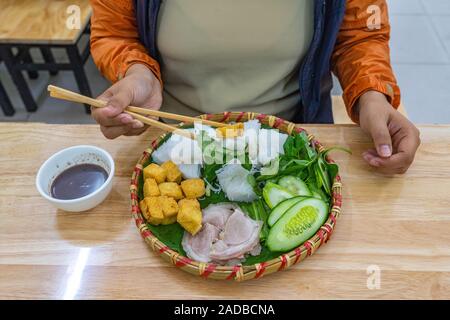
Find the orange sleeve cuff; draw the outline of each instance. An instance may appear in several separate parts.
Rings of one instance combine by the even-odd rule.
[[[162,89],[163,83],[161,74],[159,64],[154,61],[151,57],[144,53],[137,52],[133,52],[133,54],[129,55],[120,62],[118,69],[118,73],[114,82],[121,80],[123,78],[130,67],[135,64],[142,64],[146,66],[150,69],[160,82]]]
[[[366,76],[357,80],[357,82],[350,86],[344,91],[343,96],[344,101],[347,109],[348,114],[354,123],[359,123],[359,117],[353,113],[353,110],[360,97],[365,93],[369,91],[376,91],[384,94],[387,98],[390,104],[396,109],[399,107],[400,103],[401,96],[399,87],[396,83],[392,83],[384,81],[372,76]]]

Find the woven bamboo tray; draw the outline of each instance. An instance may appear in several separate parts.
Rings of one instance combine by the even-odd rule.
[[[222,266],[210,263],[197,262],[174,251],[163,243],[149,230],[140,210],[139,206],[138,185],[143,166],[149,159],[153,150],[157,148],[160,141],[166,137],[166,133],[152,142],[151,147],[145,150],[133,171],[130,188],[132,215],[141,235],[151,248],[165,260],[187,272],[204,278],[213,279],[243,281],[251,279],[256,279],[269,274],[286,269],[312,255],[320,246],[328,241],[334,229],[338,217],[341,211],[342,197],[342,183],[339,175],[337,175],[332,187],[332,206],[328,218],[315,235],[297,248],[274,259],[260,263],[248,266],[237,265],[233,266]],[[264,124],[289,134],[296,132],[306,131],[292,123],[276,117],[261,114],[242,112],[227,112],[220,114],[212,114],[202,115],[201,118],[221,122],[244,122],[248,120],[257,119]],[[325,148],[317,141],[313,135],[307,135],[317,151],[321,151]],[[328,156],[327,161],[334,162]]]

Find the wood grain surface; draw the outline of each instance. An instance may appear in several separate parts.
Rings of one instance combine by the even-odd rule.
[[[351,148],[354,155],[338,154],[333,155],[340,165],[344,186],[343,210],[331,240],[318,250],[316,254],[290,269],[259,279],[241,283],[206,280],[190,275],[166,263],[150,250],[141,238],[131,218],[128,189],[132,170],[142,151],[159,132],[151,129],[141,137],[122,138],[112,141],[103,138],[97,126],[28,124],[2,123],[0,130],[0,298],[9,299],[45,298],[58,299],[144,298],[149,299],[173,298],[182,299],[240,298],[253,299],[351,299],[373,298],[378,299],[450,299],[450,126],[421,126],[422,143],[413,166],[405,176],[385,177],[367,167],[359,155],[371,145],[369,139],[356,126],[304,126],[327,146],[338,145]],[[116,162],[116,174],[113,191],[104,203],[92,211],[84,213],[68,213],[57,210],[40,197],[34,185],[37,169],[50,155],[63,148],[77,144],[92,144],[110,151]],[[374,277],[367,274],[368,268],[380,268],[380,289],[369,289],[366,283]]]
[[[88,0],[59,0],[55,1],[43,0],[2,0],[0,11],[0,43],[11,43],[18,44],[22,43],[31,44],[72,44],[76,42],[89,21],[92,13]],[[68,12],[68,8],[73,5],[79,7],[80,19],[80,29],[73,29],[66,26],[66,20],[73,15],[71,11]]]

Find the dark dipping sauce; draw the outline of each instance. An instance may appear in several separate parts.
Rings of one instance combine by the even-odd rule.
[[[80,198],[90,194],[97,190],[104,184],[108,177],[108,173],[101,166],[93,164],[79,164],[71,167],[65,170],[56,177],[51,186],[51,196],[57,199],[64,200],[68,200]]]

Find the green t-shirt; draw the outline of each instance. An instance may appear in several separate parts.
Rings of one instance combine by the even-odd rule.
[[[225,111],[248,111],[279,115],[287,118],[291,117],[299,99],[298,70],[301,62],[310,44],[313,33],[313,0],[171,0],[163,2],[160,13],[157,41],[162,60],[161,69],[165,88],[163,110],[192,115],[203,113],[217,113]]]

